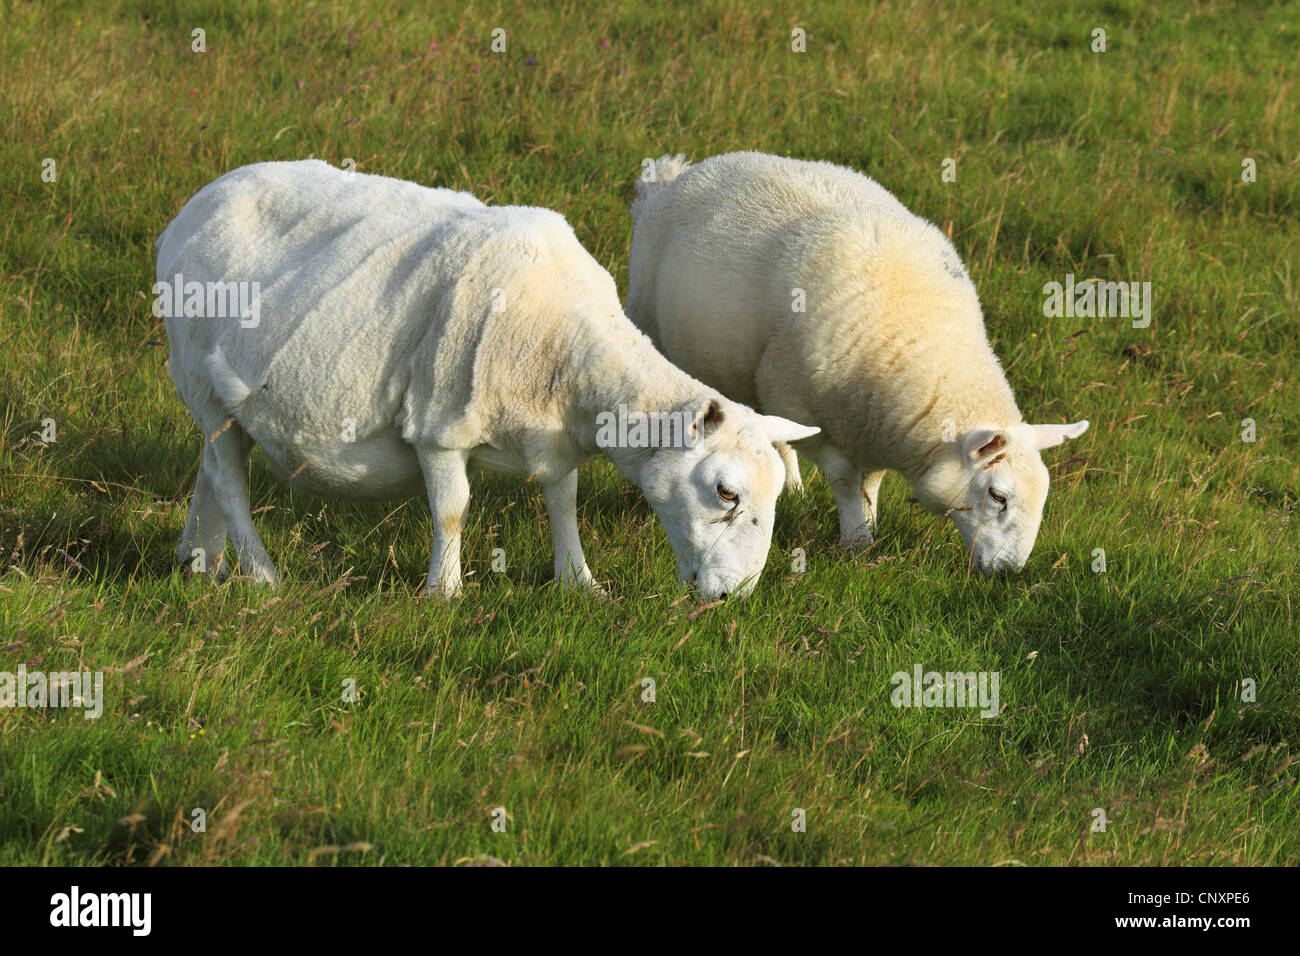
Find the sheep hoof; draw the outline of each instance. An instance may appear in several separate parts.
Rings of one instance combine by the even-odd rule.
[[[452,588],[446,588],[439,584],[430,584],[426,583],[420,593],[421,600],[430,599],[441,600],[449,603],[462,596],[464,590],[459,586]]]
[[[580,577],[567,577],[556,580],[563,591],[575,591],[589,595],[602,603],[610,603],[612,599],[606,590],[598,584],[594,578],[588,572]]]
[[[279,579],[277,575],[267,573],[262,571],[249,574],[220,574],[220,578],[214,575],[219,581],[234,583],[244,583],[259,587],[264,586],[274,590],[279,587]]]
[[[865,553],[870,550],[874,543],[874,539],[869,530],[850,538],[842,539],[840,543],[842,548],[851,554],[860,554]]]
[[[179,557],[176,563],[177,568],[181,570],[183,579],[188,582],[197,579],[203,579],[216,584],[223,583],[232,577],[230,562],[224,561],[224,556],[219,558],[215,564],[201,571],[195,569],[193,559],[187,555],[183,558]]]

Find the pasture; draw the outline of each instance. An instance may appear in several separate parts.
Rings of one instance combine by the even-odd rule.
[[[1300,689],[1296,616],[1299,391],[1293,365],[1300,333],[1300,121],[1294,4],[913,2],[789,4],[488,3],[130,2],[47,5],[6,1],[0,40],[0,593],[0,671],[102,671],[103,715],[89,721],[76,709],[0,707],[0,864],[1051,865],[1286,864],[1300,851]],[[1022,575],[989,581],[970,569],[955,528],[917,507],[898,475],[885,478],[875,545],[864,555],[841,552],[830,489],[806,460],[804,497],[781,496],[767,570],[750,600],[702,603],[679,585],[665,535],[637,491],[599,457],[580,473],[578,513],[587,559],[609,600],[556,589],[541,489],[512,477],[476,474],[464,542],[465,595],[453,603],[418,599],[431,537],[425,500],[365,505],[294,495],[252,456],[253,516],[285,583],[278,591],[193,579],[173,564],[202,443],[167,374],[163,322],[152,314],[153,241],[199,187],[246,162],[312,157],[505,203],[556,208],[625,292],[633,183],[644,159],[681,151],[696,160],[738,148],[835,161],[865,172],[951,236],[979,290],[991,340],[1028,419],[1093,423],[1083,437],[1044,455],[1053,483],[1035,550]],[[1068,278],[1151,283],[1152,319],[1046,315],[1044,285]],[[892,705],[893,674],[923,671],[999,674],[997,711]]]

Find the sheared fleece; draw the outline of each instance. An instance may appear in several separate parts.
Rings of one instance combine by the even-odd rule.
[[[420,470],[406,443],[430,443],[447,448],[483,448],[492,465],[543,477],[555,469],[549,458],[589,457],[595,411],[627,402],[641,409],[671,409],[712,392],[668,363],[623,315],[613,280],[583,248],[562,216],[544,208],[487,206],[468,194],[342,170],[313,160],[244,166],[211,183],[191,199],[158,241],[158,280],[241,281],[260,283],[260,323],[245,329],[234,318],[168,318],[171,373],[182,399],[194,409],[212,392],[295,486],[322,493],[382,497],[421,490]],[[344,421],[354,422],[356,443],[337,447]],[[593,412],[574,421],[581,404]]]

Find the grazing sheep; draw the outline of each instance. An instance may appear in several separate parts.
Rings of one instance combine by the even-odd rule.
[[[323,495],[374,499],[427,494],[433,517],[433,552],[423,593],[455,594],[461,586],[460,539],[470,494],[467,469],[484,467],[540,480],[555,544],[555,574],[565,584],[595,585],[579,542],[576,509],[577,468],[600,450],[643,492],[666,529],[681,574],[710,596],[749,593],[766,561],[782,474],[772,442],[798,440],[817,431],[758,413],[724,398],[672,366],[623,315],[613,280],[582,247],[562,216],[546,209],[486,206],[470,195],[303,161],[246,165],[197,192],[157,241],[156,311],[165,312],[172,380],[207,440],[178,559],[206,555],[207,571],[220,571],[229,528],[242,572],[272,585],[278,577],[248,513],[247,460],[255,443],[290,486]],[[600,415],[622,408],[678,415],[682,433],[677,447],[598,447]]]
[[[678,366],[737,401],[822,428],[820,435],[798,446],[818,464],[835,494],[843,543],[853,548],[871,544],[880,482],[886,469],[903,474],[921,503],[934,513],[950,514],[981,569],[988,574],[1024,567],[1037,535],[1050,480],[1038,452],[1083,434],[1089,424],[1026,425],[987,337],[976,291],[950,241],[936,227],[912,214],[876,182],[844,167],[744,152],[716,156],[692,167],[680,157],[663,157],[640,178],[632,212],[635,225],[630,264],[628,314]],[[787,487],[799,487],[795,454],[786,446]]]

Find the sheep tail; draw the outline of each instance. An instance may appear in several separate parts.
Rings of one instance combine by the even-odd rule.
[[[650,164],[644,164],[636,182],[637,197],[632,204],[632,217],[636,218],[646,202],[658,193],[692,165],[683,153],[675,156],[665,155]]]

